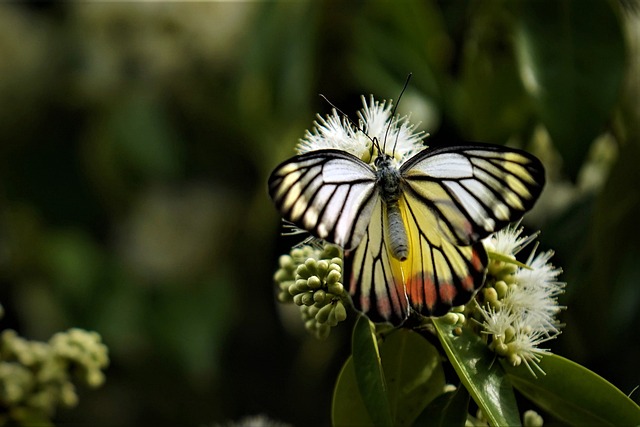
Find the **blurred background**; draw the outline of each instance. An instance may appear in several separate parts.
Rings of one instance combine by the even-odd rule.
[[[540,250],[555,250],[554,264],[563,267],[567,293],[562,296],[564,333],[550,345],[553,351],[591,368],[628,394],[640,383],[640,306],[640,189],[640,5],[636,0],[426,1],[319,2],[12,2],[0,4],[0,301],[6,312],[0,328],[13,328],[28,339],[46,340],[56,332],[76,326],[99,332],[111,352],[106,384],[98,390],[81,390],[78,408],[59,410],[57,422],[114,425],[216,425],[258,414],[293,425],[329,423],[332,386],[349,351],[350,325],[337,326],[326,341],[318,341],[304,331],[298,314],[275,302],[273,279],[278,257],[297,241],[280,238],[280,220],[265,191],[268,174],[281,161],[293,155],[295,145],[316,118],[331,111],[319,92],[354,117],[364,95],[396,100],[409,71],[414,74],[399,109],[430,134],[428,145],[451,144],[472,140],[524,147],[539,156],[546,165],[548,184],[538,205],[524,221],[529,233],[541,229]]]

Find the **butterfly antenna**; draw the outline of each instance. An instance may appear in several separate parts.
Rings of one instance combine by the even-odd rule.
[[[380,152],[380,148],[376,138],[372,138],[357,124],[346,114],[340,109],[331,102],[327,97],[322,94],[318,95],[323,98],[326,102],[340,114],[354,127],[365,135]]]
[[[397,110],[398,106],[412,76],[412,73],[409,73],[404,84],[403,88],[393,109],[391,116],[390,121],[385,133],[384,143],[383,143],[385,151],[386,149],[386,143],[388,134]],[[392,156],[395,156],[395,151],[398,140],[398,134],[393,145]]]

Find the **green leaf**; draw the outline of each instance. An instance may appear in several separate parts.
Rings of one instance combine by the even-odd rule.
[[[352,353],[354,370],[358,388],[374,425],[381,426],[391,425],[392,416],[387,393],[387,387],[380,357],[374,325],[364,316],[360,316],[354,327],[352,339]]]
[[[361,395],[356,378],[353,362],[353,358],[350,356],[343,366],[336,383],[334,390],[332,402],[332,426],[371,426],[373,423]]]
[[[460,379],[484,414],[491,425],[520,425],[520,419],[512,385],[501,366],[495,360],[496,356],[489,350],[481,339],[467,327],[461,328],[461,334],[456,336],[453,332],[454,327],[440,318],[434,318],[433,322],[436,328],[439,338],[448,357]]]
[[[444,393],[430,403],[415,421],[414,426],[422,426],[426,425],[435,427],[440,426],[464,426],[467,419],[469,399],[469,393],[465,387],[459,386],[456,391]]]
[[[395,331],[387,337],[380,348],[383,367],[388,388],[388,396],[393,418],[393,424],[397,426],[410,425],[423,410],[425,406],[443,392],[445,381],[441,357],[435,347],[417,333],[406,329],[401,329]]]
[[[387,386],[385,397],[389,405],[393,426],[411,425],[415,419],[432,400],[442,392],[445,382],[440,356],[436,348],[418,334],[409,330],[403,329],[394,331],[380,344],[380,352],[385,379]],[[373,422],[359,388],[353,360],[351,356],[344,365],[336,383],[333,397],[332,416],[332,425],[373,425]],[[365,336],[367,331],[364,327],[361,331]]]
[[[544,356],[539,364],[546,374],[535,379],[525,366],[514,367],[501,359],[501,363],[515,388],[528,398],[550,414],[572,425],[640,425],[640,407],[613,385],[598,375],[574,362],[559,356],[550,354]]]
[[[521,2],[519,29],[516,39],[516,46],[521,76],[525,86],[535,103],[539,116],[553,139],[555,145],[562,155],[566,172],[574,179],[586,157],[591,143],[596,136],[603,131],[618,97],[625,67],[625,51],[623,35],[612,2],[604,0],[537,0]]]

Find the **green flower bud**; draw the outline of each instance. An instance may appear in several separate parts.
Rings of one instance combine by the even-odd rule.
[[[512,364],[512,366],[518,366],[522,363],[522,359],[519,355],[514,352],[510,352],[507,358],[508,362]]]
[[[321,255],[321,258],[325,259],[336,258],[341,256],[341,250],[339,246],[332,244],[326,244],[323,251]]]
[[[445,315],[442,318],[447,324],[454,325],[457,323],[458,317],[456,313],[455,313],[450,312]]]
[[[331,328],[326,324],[317,324],[316,331],[316,337],[322,340],[326,339],[329,335]]]
[[[508,346],[501,341],[494,341],[493,345],[493,349],[495,353],[501,356],[505,356],[509,353],[509,349]]]
[[[287,270],[291,269],[294,265],[294,262],[292,257],[288,255],[281,255],[279,258],[278,263],[281,269],[285,269]]]
[[[293,303],[299,306],[305,305],[304,304],[302,299],[304,294],[302,293],[297,294],[293,295]]]
[[[307,280],[301,279],[297,279],[293,285],[289,287],[289,294],[290,292],[293,296],[294,295],[305,292],[309,290],[309,287],[307,283]]]
[[[322,259],[317,262],[317,275],[321,277],[325,277],[327,272],[329,268],[329,264],[326,260]]]
[[[327,322],[328,319],[330,314],[333,310],[333,306],[332,304],[328,304],[321,308],[320,308],[318,312],[315,317],[316,321],[321,324]]]
[[[340,281],[342,277],[342,274],[338,271],[334,269],[329,271],[327,275],[325,280],[328,285],[330,285],[336,283]]]
[[[309,277],[307,281],[307,286],[311,289],[313,290],[318,289],[322,286],[322,282],[319,277],[314,275],[314,276]]]
[[[337,296],[342,296],[344,293],[344,287],[341,282],[336,282],[328,285],[328,292]]]
[[[292,302],[293,301],[292,296],[288,291],[286,292],[278,292],[277,297],[278,301],[282,303]]]
[[[307,313],[309,317],[315,318],[316,315],[321,307],[322,306],[317,306],[314,304],[315,305],[307,306],[303,306],[307,309]]]
[[[287,271],[283,269],[278,269],[274,275],[274,281],[277,283],[287,280],[291,279],[292,278],[290,272]]]
[[[541,427],[544,425],[544,421],[543,417],[533,410],[527,410],[523,415],[523,427]]]
[[[346,320],[347,316],[346,308],[345,307],[343,303],[340,300],[336,302],[334,310],[336,320],[339,322]]]
[[[314,292],[313,297],[315,305],[316,304],[322,304],[325,302],[326,298],[326,292],[323,290],[321,289]]]
[[[308,258],[305,262],[304,264],[306,267],[309,273],[309,275],[317,275],[318,273],[317,264],[317,260],[313,258]]]
[[[489,304],[493,305],[498,302],[498,295],[496,289],[491,287],[489,287],[483,289],[483,294],[485,299]]]
[[[297,267],[296,272],[296,276],[295,274],[296,279],[309,279],[307,278],[311,276],[311,273],[308,268],[305,264],[302,264]]]
[[[305,323],[305,329],[306,329],[310,332],[314,332],[317,326],[317,322],[314,318],[307,320]]]
[[[301,302],[306,306],[310,306],[314,304],[313,292],[306,292],[302,294]]]
[[[500,272],[505,264],[505,263],[501,261],[491,260],[488,264],[487,269],[487,273],[492,276],[495,277],[499,277]]]
[[[514,327],[512,326],[508,326],[505,330],[505,334],[504,341],[508,343],[509,342],[513,341],[514,337],[515,337],[516,331]]]
[[[330,311],[326,322],[329,326],[334,327],[338,324],[338,322],[335,316],[335,307],[332,303],[331,308],[332,308],[331,311]]]
[[[290,253],[292,258],[292,259],[297,260],[305,256],[305,252],[300,248],[293,248]]]
[[[508,289],[508,285],[507,284],[504,280],[500,280],[495,283],[494,287],[497,293],[497,297],[500,299],[504,298],[507,293]]]

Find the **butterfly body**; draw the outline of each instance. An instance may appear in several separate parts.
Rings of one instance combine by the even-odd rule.
[[[407,236],[399,205],[399,201],[402,195],[402,178],[399,169],[395,166],[393,157],[383,153],[377,157],[374,163],[376,167],[376,184],[379,189],[381,198],[385,207],[388,224],[387,236],[389,240],[390,250],[394,258],[401,261],[406,261],[408,254],[408,243]]]
[[[481,239],[520,218],[536,201],[544,183],[544,169],[538,159],[523,151],[494,145],[473,143],[465,145],[425,149],[397,165],[396,159],[381,150],[372,165],[345,151],[334,149],[312,151],[293,157],[275,168],[269,179],[269,193],[283,217],[316,236],[344,248],[346,265],[345,277],[355,307],[368,315],[373,321],[386,321],[396,324],[403,323],[412,311],[427,316],[443,315],[453,306],[465,304],[483,283],[488,259]]]

